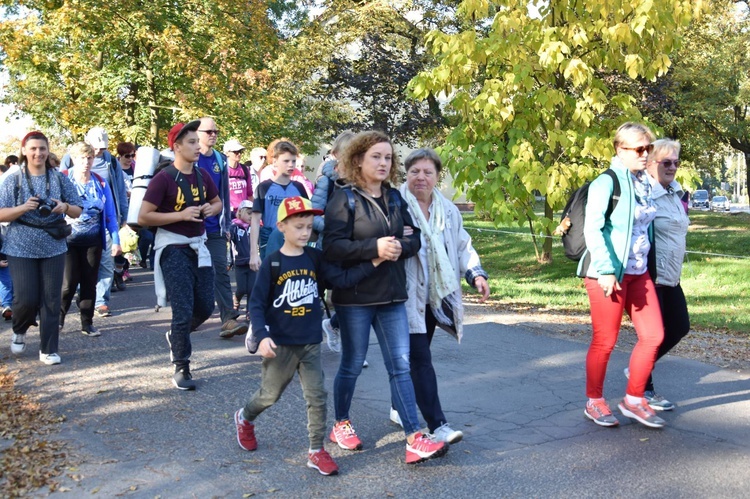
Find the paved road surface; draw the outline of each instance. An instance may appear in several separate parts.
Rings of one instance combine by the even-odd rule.
[[[99,338],[87,338],[72,327],[76,322],[71,315],[61,338],[62,365],[48,368],[36,360],[37,333],[31,331],[27,353],[18,360],[9,358],[10,329],[0,332],[1,355],[18,370],[20,387],[37,395],[54,410],[68,416],[60,435],[80,464],[63,479],[69,497],[248,497],[248,493],[261,497],[592,497],[645,495],[655,497],[747,497],[750,486],[750,375],[675,357],[664,358],[655,373],[660,391],[677,404],[677,410],[664,415],[669,427],[654,431],[621,417],[620,428],[600,428],[583,417],[585,344],[541,335],[532,327],[503,325],[503,315],[469,314],[464,343],[458,347],[448,335],[437,334],[433,349],[443,404],[450,422],[466,436],[443,458],[410,468],[405,465],[403,435],[388,419],[389,395],[387,379],[374,336],[368,356],[371,367],[360,376],[351,415],[366,449],[360,452],[343,451],[332,444],[327,446],[341,468],[341,476],[325,477],[305,467],[307,444],[304,403],[298,383],[293,382],[278,404],[257,419],[258,451],[246,452],[237,447],[232,415],[259,386],[259,358],[246,354],[241,338],[220,340],[216,316],[194,334],[193,372],[199,384],[196,392],[181,392],[172,388],[165,335],[170,316],[169,309],[153,313],[153,289],[149,272],[136,270],[136,281],[125,292],[113,294],[113,317],[94,321],[104,334]],[[613,407],[624,392],[627,351],[613,353],[605,393]],[[330,391],[339,358],[324,347],[325,382]],[[329,395],[329,422],[333,418]]]

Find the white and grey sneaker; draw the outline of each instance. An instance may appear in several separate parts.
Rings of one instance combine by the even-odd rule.
[[[61,363],[61,357],[56,353],[43,354],[40,350],[39,355],[39,360],[47,365],[55,365]]]
[[[25,334],[18,334],[14,333],[13,335],[12,333],[11,352],[14,354],[18,355],[24,352],[26,348],[25,341]]]
[[[463,432],[456,430],[454,430],[445,423],[434,431],[431,436],[435,441],[448,443],[453,444],[461,441],[463,437]]]
[[[644,392],[644,397],[648,403],[649,407],[657,411],[670,411],[674,409],[675,405],[671,402],[653,391],[648,390]]]
[[[397,425],[403,427],[402,420],[401,422],[400,416],[395,408],[391,407],[390,410],[390,421]]]
[[[322,322],[322,328],[326,336],[326,341],[328,346],[330,350],[337,353],[341,351],[340,329],[332,327],[331,319],[324,319]]]

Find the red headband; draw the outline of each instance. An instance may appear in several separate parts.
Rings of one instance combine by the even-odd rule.
[[[24,136],[21,141],[21,147],[25,147],[27,140],[33,136],[41,136],[38,138],[43,138],[44,140],[48,142],[48,140],[44,134],[42,132],[38,131],[31,131]]]

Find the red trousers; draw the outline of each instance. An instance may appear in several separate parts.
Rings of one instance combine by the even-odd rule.
[[[620,285],[622,289],[614,292],[606,298],[596,279],[586,278],[585,284],[589,298],[593,333],[586,360],[586,395],[590,398],[603,398],[603,388],[608,362],[617,340],[622,320],[623,310],[627,312],[635,327],[638,340],[633,349],[629,365],[630,375],[626,391],[628,395],[642,397],[650,374],[654,365],[658,349],[663,340],[664,332],[661,312],[654,284],[649,275],[647,273],[640,275],[625,275]]]

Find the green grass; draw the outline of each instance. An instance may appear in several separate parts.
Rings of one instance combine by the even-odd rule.
[[[687,238],[688,255],[684,264],[681,283],[687,297],[693,331],[726,331],[750,333],[750,258],[735,258],[710,255],[705,253],[750,257],[750,215],[701,212],[690,211],[691,223]],[[514,227],[494,227],[491,222],[481,221],[469,214],[465,219],[465,225],[481,258],[483,266],[490,275],[491,299],[504,307],[520,311],[534,311],[567,314],[588,314],[588,301],[582,279],[575,277],[576,263],[567,259],[564,255],[559,237],[554,239],[552,264],[539,264],[536,260],[531,238],[527,231]]]

